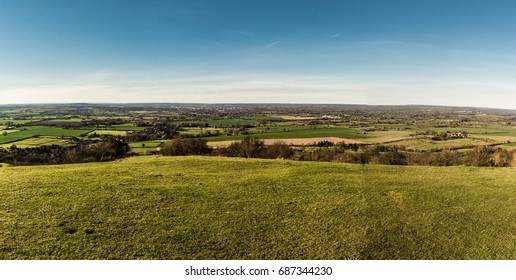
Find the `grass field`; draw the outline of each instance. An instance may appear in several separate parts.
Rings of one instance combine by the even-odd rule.
[[[261,160],[206,157],[136,157],[116,162],[50,166],[0,168],[0,259],[516,259],[516,169],[506,168],[440,167],[411,167]]]
[[[69,143],[64,140],[53,137],[47,137],[41,136],[43,137],[38,137],[30,138],[22,140],[12,143],[4,144],[0,144],[1,149],[2,148],[8,148],[12,146],[14,144],[19,148],[26,148],[43,146],[48,145],[69,145]]]
[[[16,125],[29,123],[35,121],[39,121],[38,119],[30,120],[10,120],[2,119],[1,121],[0,119],[0,124],[5,125],[6,125],[7,122],[11,123]]]
[[[243,125],[255,125],[258,123],[256,119],[222,119],[214,120],[208,119],[210,120],[205,120],[203,121],[207,123],[212,127],[223,127]]]
[[[135,142],[129,143],[129,147],[132,148],[139,148],[143,147],[142,144],[144,144],[146,148],[156,148],[162,145],[167,140],[153,140],[151,141]]]
[[[385,142],[396,141],[407,138],[411,138],[411,134],[415,132],[404,130],[399,131],[395,130],[390,130],[388,131],[380,131],[368,132],[367,134],[368,138],[364,140],[365,142],[374,143],[381,143]]]
[[[463,139],[453,139],[442,141],[436,141],[429,138],[418,138],[416,139],[410,139],[393,142],[392,141],[389,145],[405,146],[409,149],[415,149],[423,151],[426,151],[434,149],[458,149],[462,147],[473,146],[481,146],[491,144],[482,140],[465,138]]]
[[[7,133],[6,134],[18,132],[19,130],[14,129],[10,129],[8,130],[4,130],[0,131],[0,135],[1,133],[3,137],[3,133]]]
[[[488,125],[477,127],[412,127],[411,130],[416,131],[425,131],[430,130],[435,131],[440,133],[448,131],[464,131],[470,134],[479,135],[483,135],[484,137],[491,136],[516,136],[516,128],[511,126],[504,126],[500,125],[488,124]]]
[[[62,137],[60,136],[69,137],[77,137],[82,134],[86,134],[92,130],[76,129],[64,129],[55,127],[35,126],[28,126],[21,128],[17,128],[19,131],[7,134],[6,136],[0,135],[0,144],[10,143],[13,142],[29,138],[36,136],[49,136]]]
[[[132,152],[139,153],[137,154],[143,155],[151,153],[156,151],[162,144],[166,142],[165,140],[151,140],[153,141],[135,142],[129,143],[129,146]],[[141,145],[144,144],[144,146]]]
[[[119,125],[115,125],[112,127],[116,130],[127,131],[136,131],[143,130],[147,127],[143,127],[137,126],[133,123],[127,123]]]
[[[213,132],[218,131],[222,131],[222,129],[211,128],[211,127],[202,129],[198,127],[184,127],[179,131],[179,135],[180,134],[199,135],[200,134],[207,131]]]
[[[507,143],[509,144],[504,144],[496,146],[498,147],[509,150],[509,151],[516,150],[516,143]]]
[[[66,118],[62,119],[53,119],[52,122],[79,122],[79,123],[83,121],[83,119],[81,118]]]
[[[125,136],[127,135],[127,131],[117,130],[96,130],[91,132],[88,134],[92,134],[95,133],[99,135],[104,135],[121,136]]]

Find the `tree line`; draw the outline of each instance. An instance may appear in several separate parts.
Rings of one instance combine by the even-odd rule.
[[[0,162],[7,163],[14,165],[33,165],[56,164],[76,163],[95,162],[109,161],[123,158],[129,155],[130,148],[126,142],[113,138],[109,138],[95,143],[81,144],[74,146],[63,146],[55,145],[30,148],[19,148],[14,145],[7,149],[0,148]]]
[[[228,146],[215,149],[209,147],[206,140],[202,138],[184,138],[176,137],[163,145],[159,153],[166,156],[176,156],[199,155],[233,157],[275,159],[283,159],[305,161],[320,161],[367,164],[410,165],[443,166],[455,166],[459,165],[495,167],[507,167],[516,165],[516,152],[490,146],[479,146],[464,152],[452,150],[415,152],[405,150],[404,147],[379,145],[353,144],[320,142],[308,147],[293,147],[283,142],[278,142],[266,146],[263,140],[248,137],[240,141],[234,142]],[[125,139],[121,137],[107,137],[100,141],[92,143],[85,142],[74,146],[60,146],[56,145],[31,148],[19,148],[13,145],[10,149],[0,149],[0,162],[8,163],[14,165],[31,165],[76,163],[110,161],[133,155]]]
[[[322,161],[365,164],[410,165],[441,166],[456,166],[460,165],[471,166],[500,167],[507,167],[516,165],[516,152],[490,146],[479,146],[464,152],[453,150],[431,151],[418,152],[408,151],[403,147],[379,145],[352,144],[324,142],[320,142],[311,147],[304,147],[294,148],[282,142],[278,142],[266,146],[263,140],[248,138],[233,143],[226,147],[214,149],[208,146],[206,140],[201,138],[185,139],[177,138],[163,145],[161,154],[170,156],[201,155],[253,158],[278,159],[285,159],[305,161]]]

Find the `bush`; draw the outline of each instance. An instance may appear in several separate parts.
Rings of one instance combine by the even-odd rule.
[[[116,139],[108,138],[108,139],[97,143],[79,146],[74,148],[67,151],[64,158],[63,163],[95,162],[108,161],[122,158],[126,156],[130,149],[127,143]]]
[[[161,152],[163,155],[170,156],[198,155],[206,155],[211,153],[212,149],[207,145],[207,140],[200,138],[192,138],[184,139],[180,138],[176,138],[171,141],[167,143],[162,147]]]
[[[253,138],[247,137],[239,142],[232,143],[229,147],[220,149],[219,152],[220,155],[234,157],[257,158],[262,158],[266,156],[264,156],[265,144],[263,140]]]
[[[279,141],[275,142],[271,145],[267,146],[265,146],[265,151],[264,153],[266,158],[277,159],[292,159],[295,153],[295,151],[288,145],[284,142]]]
[[[4,162],[15,165],[28,165],[51,164],[77,163],[86,162],[106,161],[126,157],[129,150],[128,144],[122,141],[114,139],[108,139],[103,141],[92,144],[83,144],[76,146],[66,147],[55,145],[30,148],[18,148],[14,145],[7,150],[0,148],[0,162]]]

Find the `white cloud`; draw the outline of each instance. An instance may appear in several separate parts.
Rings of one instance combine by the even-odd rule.
[[[163,73],[156,74],[154,78],[143,78],[136,74],[108,73],[110,74],[94,74],[84,75],[73,81],[23,87],[0,87],[0,102],[5,104],[20,103],[67,103],[80,102],[103,103],[165,102],[233,103],[325,103],[387,105],[420,104],[489,107],[516,109],[516,95],[513,94],[516,89],[516,84],[488,81],[448,80],[395,76],[348,76],[344,77],[268,75],[229,75],[181,76]]]
[[[274,42],[273,42],[266,46],[265,48],[270,48],[280,43],[282,41],[276,41]]]

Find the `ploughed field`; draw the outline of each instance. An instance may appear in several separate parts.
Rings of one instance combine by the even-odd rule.
[[[24,167],[0,167],[0,259],[516,259],[516,168],[436,167],[358,165],[318,162],[303,162],[212,157],[135,157],[116,162]]]

